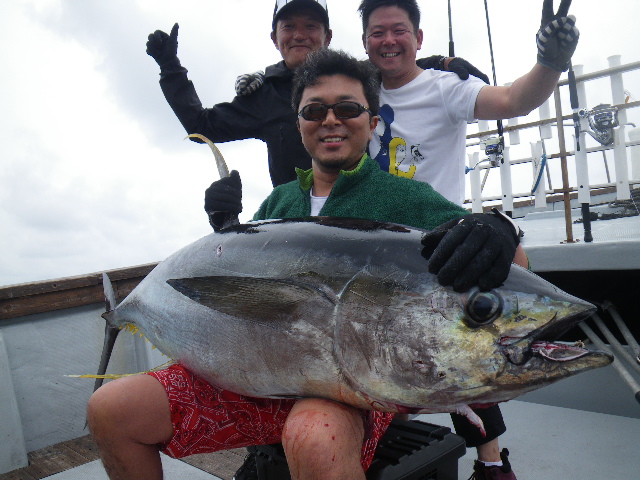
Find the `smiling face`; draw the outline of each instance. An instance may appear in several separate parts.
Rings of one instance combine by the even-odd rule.
[[[309,53],[327,47],[330,42],[332,34],[331,29],[327,30],[320,16],[314,12],[307,10],[299,10],[289,14],[283,15],[278,19],[275,30],[271,35],[272,41],[281,54],[288,68],[293,70],[303,63]]]
[[[333,110],[329,109],[324,120],[312,121],[299,117],[299,128],[304,146],[312,157],[314,169],[326,173],[337,173],[341,170],[350,170],[356,167],[365,152],[373,131],[377,123],[377,117],[373,117],[366,111],[355,118],[347,119],[341,119],[336,116]],[[320,76],[315,84],[307,86],[304,90],[299,106],[300,110],[307,105],[315,103],[321,103],[329,105],[342,101],[354,101],[369,108],[362,84],[357,80],[341,74],[326,76]]]
[[[409,82],[418,76],[422,70],[416,64],[417,51],[421,48],[424,33],[420,29],[416,32],[407,12],[403,9],[395,6],[379,7],[371,13],[363,38],[364,47],[372,63],[381,71],[384,86],[388,88],[397,88]]]

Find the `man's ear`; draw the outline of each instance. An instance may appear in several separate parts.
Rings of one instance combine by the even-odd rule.
[[[362,40],[365,51],[366,54],[367,52],[368,54],[367,49],[366,37],[364,33],[362,35]]]
[[[378,124],[379,120],[379,116],[376,115],[371,117],[370,126],[370,141],[372,136],[372,135]]]
[[[279,50],[279,48],[277,42],[276,32],[274,31],[272,31],[270,35],[270,37],[276,49]]]
[[[299,132],[300,132],[300,124],[299,120],[296,120],[296,125]]]
[[[424,38],[422,29],[418,29],[417,36],[416,34],[417,44],[417,50],[420,50],[422,45],[423,39]]]
[[[325,46],[325,48],[329,46],[332,39],[332,31],[333,30],[329,29],[326,34],[324,48]]]

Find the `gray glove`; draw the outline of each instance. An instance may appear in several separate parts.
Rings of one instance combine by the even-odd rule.
[[[148,55],[152,56],[161,68],[168,63],[175,61],[179,61],[177,56],[178,38],[178,31],[179,27],[178,23],[175,23],[168,36],[164,31],[158,30],[148,36],[148,40],[146,46],[146,51]]]
[[[236,95],[241,96],[248,95],[256,91],[263,85],[264,81],[264,72],[260,71],[258,71],[251,73],[238,76],[235,83],[235,87]]]
[[[556,14],[553,13],[553,0],[544,0],[542,14],[541,27],[537,34],[537,47],[538,51],[537,62],[546,67],[560,72],[565,71],[569,68],[570,61],[578,43],[579,35],[579,31],[575,26],[575,17],[572,15],[567,15],[571,0],[562,0]]]

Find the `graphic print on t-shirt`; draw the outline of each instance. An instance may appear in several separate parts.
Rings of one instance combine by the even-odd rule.
[[[383,170],[401,177],[413,178],[416,170],[416,163],[424,159],[419,149],[419,145],[411,145],[408,149],[406,140],[400,137],[392,137],[391,126],[395,117],[393,109],[387,103],[381,107],[379,113],[380,121],[377,129],[383,129],[383,133],[380,136],[380,148],[375,158]]]

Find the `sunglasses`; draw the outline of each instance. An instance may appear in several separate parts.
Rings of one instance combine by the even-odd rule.
[[[342,101],[330,105],[319,103],[314,103],[307,105],[301,109],[298,115],[308,121],[321,121],[326,118],[329,108],[333,110],[335,116],[340,119],[352,119],[357,117],[366,111],[371,115],[371,111],[366,107],[356,102],[350,101]]]

